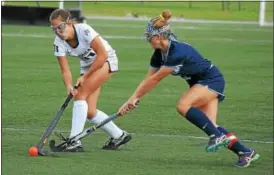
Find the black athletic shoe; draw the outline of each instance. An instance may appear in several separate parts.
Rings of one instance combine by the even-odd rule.
[[[132,136],[125,131],[123,131],[123,133],[121,137],[117,139],[111,138],[110,138],[102,148],[102,149],[107,150],[117,150],[121,145],[125,144],[131,140],[132,138]]]

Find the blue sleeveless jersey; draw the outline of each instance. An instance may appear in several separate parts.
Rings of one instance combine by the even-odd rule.
[[[171,74],[175,76],[180,76],[186,80],[191,87],[195,84],[207,85],[211,89],[223,97],[223,92],[225,83],[222,75],[218,68],[212,65],[211,61],[204,58],[197,50],[187,43],[183,43],[169,40],[168,50],[165,56],[160,49],[156,49],[151,57],[150,66],[154,68],[158,69],[163,66],[170,67],[174,69]]]

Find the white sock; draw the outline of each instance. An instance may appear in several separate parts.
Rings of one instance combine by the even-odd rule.
[[[87,114],[88,110],[88,106],[86,101],[84,100],[78,100],[74,102],[72,116],[72,125],[71,130],[70,137],[72,137],[82,132],[84,128]]]
[[[111,138],[117,139],[122,136],[123,132],[113,121],[111,121],[101,127],[102,130],[109,134]],[[102,122],[104,120],[109,117],[108,115],[103,112],[99,110],[97,110],[96,116],[91,119],[89,119],[90,123],[93,124],[98,124]]]

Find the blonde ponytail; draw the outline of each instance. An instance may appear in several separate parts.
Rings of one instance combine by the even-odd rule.
[[[168,10],[164,10],[161,14],[153,19],[152,22],[153,27],[158,28],[160,28],[167,24],[168,24],[170,17],[171,19],[172,13]]]
[[[161,14],[161,16],[165,19],[163,20],[167,21],[171,18],[172,14],[169,10],[164,10]]]

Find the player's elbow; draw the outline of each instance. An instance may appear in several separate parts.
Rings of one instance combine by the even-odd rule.
[[[63,77],[67,76],[71,76],[71,72],[68,70],[62,70],[62,76],[65,76]]]
[[[152,77],[149,77],[152,84],[156,85],[162,80],[158,77],[150,76]]]
[[[154,80],[153,81],[157,83],[161,81],[164,77],[162,76],[157,75],[154,75],[150,77]]]

